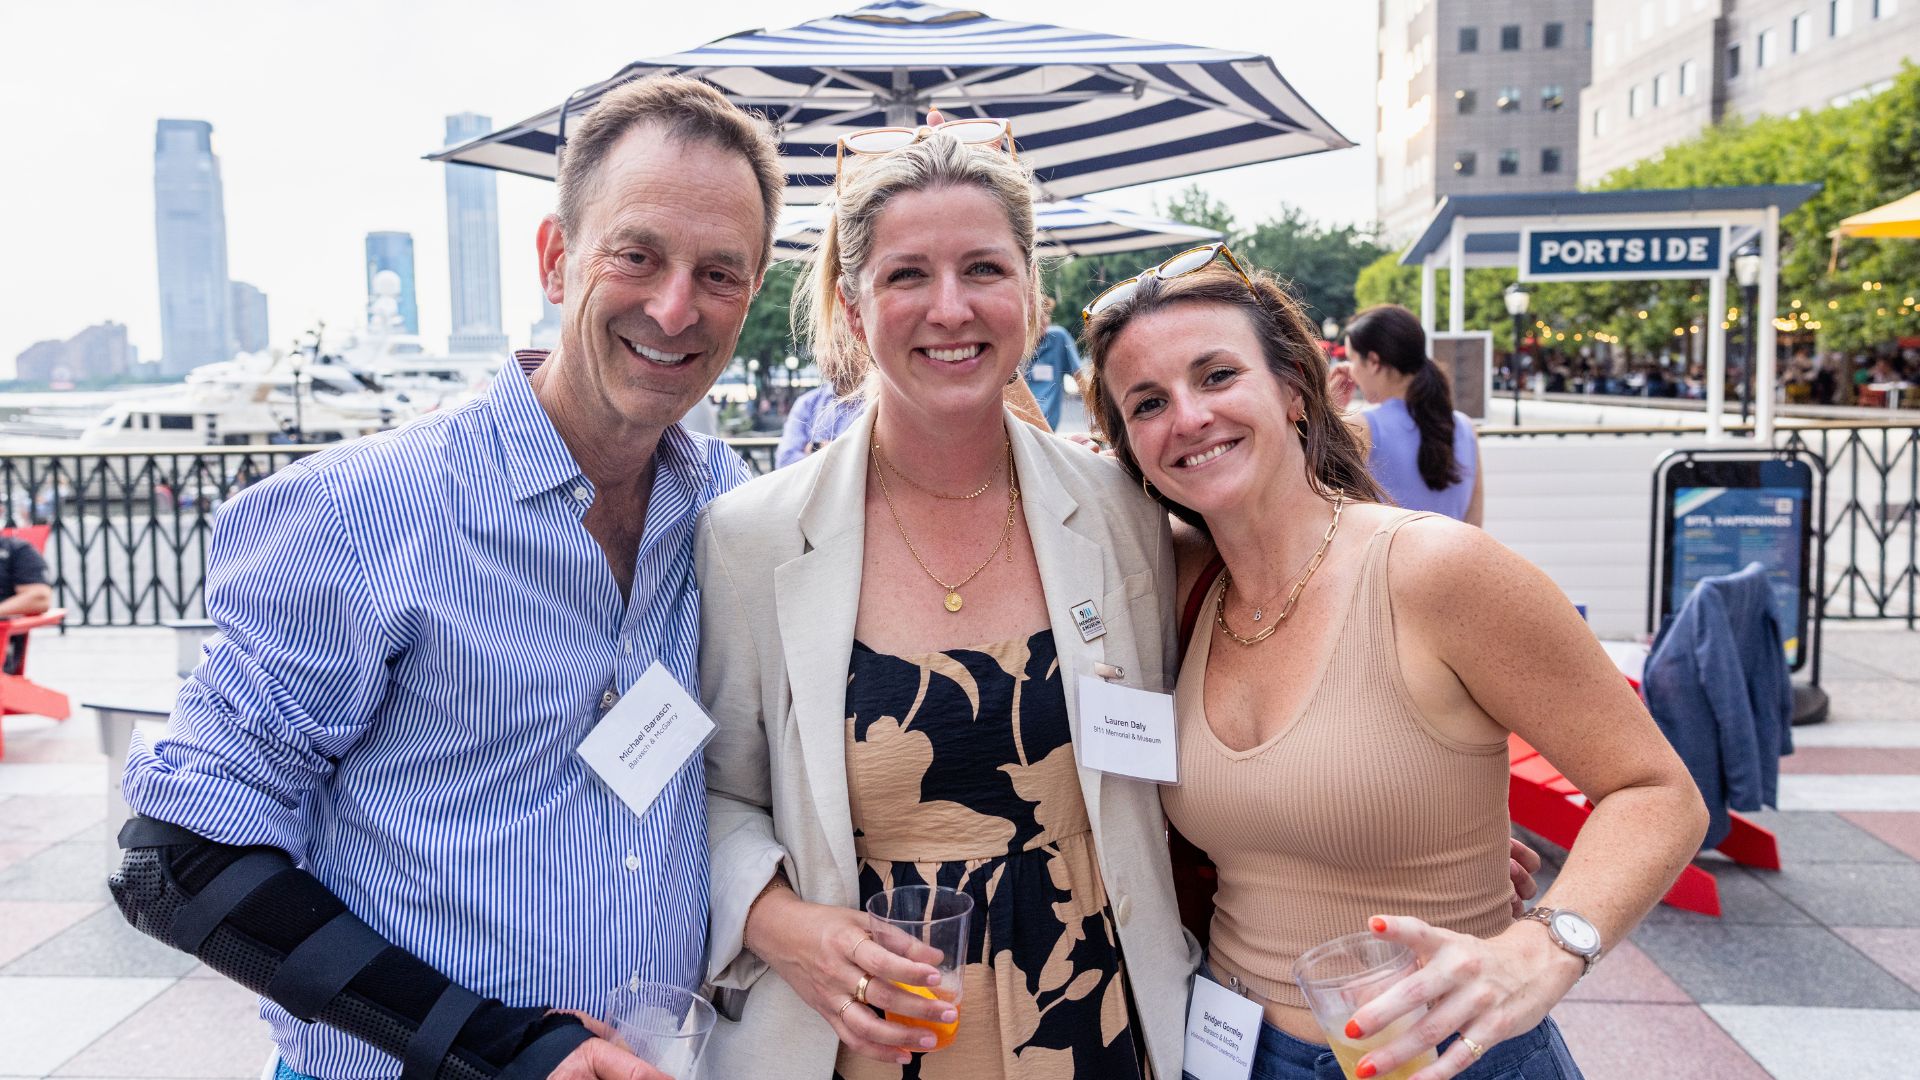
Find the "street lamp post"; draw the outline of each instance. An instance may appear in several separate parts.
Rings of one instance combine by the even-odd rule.
[[[1321,325],[1323,339],[1331,343],[1337,340],[1341,325],[1332,317],[1328,316]]]
[[[789,354],[785,357],[784,362],[786,386],[786,398],[785,405],[790,410],[796,397],[795,390],[795,381],[800,361],[796,355]]]
[[[1522,368],[1521,349],[1523,330],[1523,321],[1530,306],[1530,293],[1521,282],[1514,282],[1504,292],[1503,297],[1506,308],[1513,320],[1513,345],[1509,367],[1509,378],[1513,400],[1513,425],[1520,426],[1520,373]]]
[[[1750,244],[1734,256],[1734,274],[1742,292],[1745,321],[1743,379],[1741,399],[1741,422],[1748,423],[1753,391],[1754,367],[1757,357],[1757,292],[1762,263],[1761,254]]]

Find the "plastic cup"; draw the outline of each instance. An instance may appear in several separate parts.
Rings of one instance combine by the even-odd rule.
[[[1409,947],[1362,932],[1331,939],[1300,956],[1293,967],[1295,977],[1347,1080],[1357,1080],[1358,1061],[1371,1051],[1391,1043],[1426,1012],[1424,1004],[1408,1012],[1387,1027],[1358,1040],[1349,1039],[1344,1030],[1356,1011],[1418,969],[1417,958]],[[1432,1049],[1389,1073],[1377,1073],[1372,1080],[1403,1080],[1436,1060],[1437,1054]]]
[[[960,1010],[973,901],[967,894],[942,886],[907,886],[886,890],[870,898],[866,905],[873,940],[896,954],[905,955],[916,940],[939,951],[942,957],[933,964],[940,974],[938,985],[930,987],[895,983],[901,990],[926,998],[944,1000]],[[959,1024],[958,1015],[951,1024],[888,1013],[885,1018],[892,1022],[933,1032],[936,1038],[932,1051],[944,1049],[954,1040]]]
[[[716,1021],[715,1009],[707,1000],[677,985],[644,981],[632,976],[627,983],[611,991],[605,1018],[621,1044],[633,1054],[675,1080],[695,1080],[703,1050]]]

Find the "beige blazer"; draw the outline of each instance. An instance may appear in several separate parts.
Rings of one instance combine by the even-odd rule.
[[[803,462],[757,479],[712,502],[701,522],[695,549],[702,590],[702,692],[719,730],[706,750],[712,883],[709,977],[716,986],[747,991],[740,1021],[720,1020],[708,1049],[714,1076],[828,1078],[832,1073],[838,1041],[830,1026],[742,944],[746,912],[778,865],[804,900],[853,908],[859,897],[845,764],[845,698],[863,563],[864,502],[872,411],[850,431]],[[1099,662],[1124,668],[1129,684],[1170,686],[1174,656],[1173,557],[1165,514],[1140,496],[1115,463],[1009,417],[1008,424],[1031,537],[1063,673],[1070,722],[1079,730],[1076,676]],[[1201,953],[1180,925],[1167,856],[1166,829],[1156,786],[1081,768],[1081,785],[1151,1064],[1162,1080],[1180,1077],[1188,983]],[[1107,633],[1084,644],[1069,608],[1090,598],[1097,602]]]

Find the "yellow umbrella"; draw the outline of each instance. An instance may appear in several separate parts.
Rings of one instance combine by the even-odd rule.
[[[1920,189],[1888,204],[1843,219],[1830,234],[1832,238],[1829,273],[1833,273],[1836,267],[1840,244],[1843,237],[1920,239]]]

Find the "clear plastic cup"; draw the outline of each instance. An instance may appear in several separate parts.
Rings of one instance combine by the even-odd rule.
[[[605,1018],[614,1031],[619,1043],[633,1054],[675,1080],[695,1080],[704,1048],[717,1018],[711,1002],[679,986],[641,980],[636,976],[610,993]]]
[[[1408,1012],[1387,1027],[1358,1040],[1348,1038],[1345,1028],[1356,1011],[1418,969],[1417,958],[1410,948],[1363,931],[1330,940],[1300,956],[1292,971],[1347,1080],[1357,1080],[1358,1063],[1366,1054],[1392,1042],[1426,1012],[1424,1004]],[[1403,1080],[1436,1060],[1436,1052],[1430,1050],[1390,1073],[1376,1073],[1371,1080]]]
[[[967,894],[941,886],[903,886],[874,895],[866,904],[870,930],[875,941],[896,954],[906,955],[912,942],[918,941],[940,951],[941,959],[933,964],[940,974],[938,985],[931,987],[894,983],[908,993],[953,1004],[956,1014],[960,1012],[973,900]],[[954,1040],[959,1024],[958,1014],[952,1024],[887,1013],[888,1021],[929,1031],[937,1037],[932,1051],[944,1049]]]

